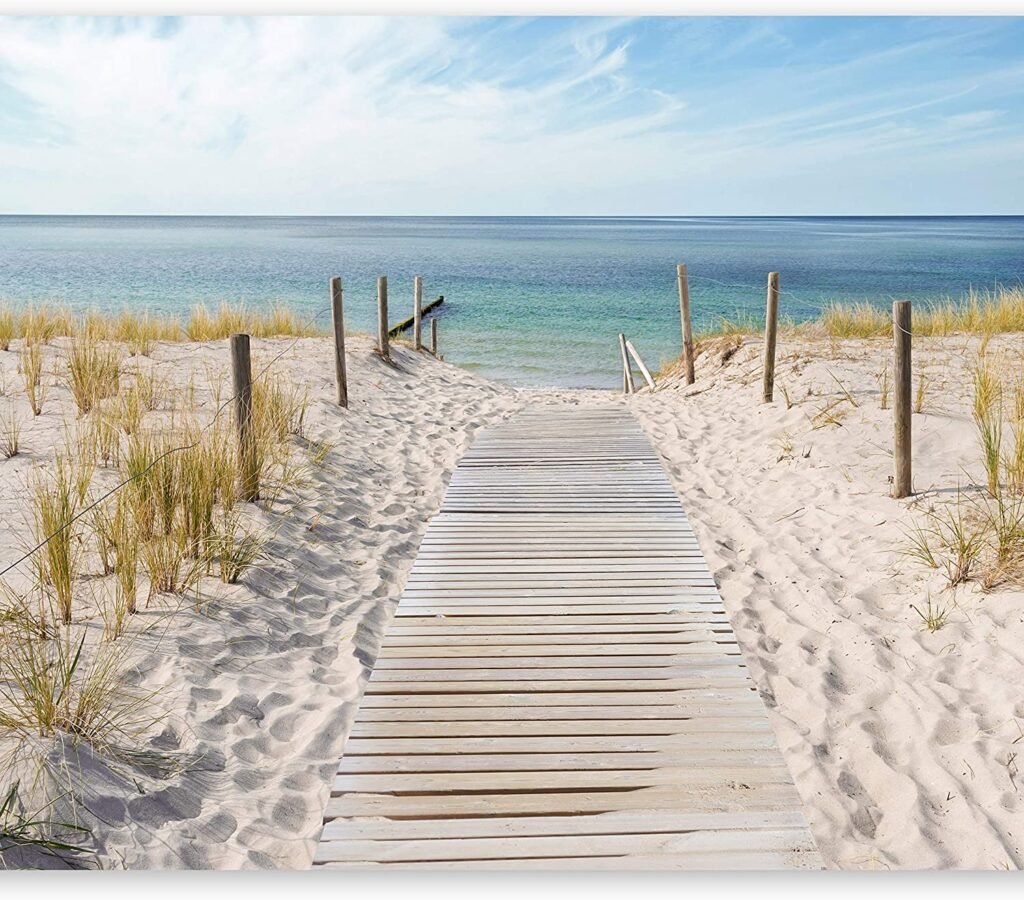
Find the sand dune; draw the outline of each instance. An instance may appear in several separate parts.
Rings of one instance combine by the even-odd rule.
[[[1015,755],[1024,744],[1024,692],[1021,681],[1024,640],[1024,595],[1017,589],[984,594],[973,584],[949,590],[940,575],[902,556],[908,525],[926,507],[983,477],[970,409],[970,366],[979,348],[976,339],[917,340],[915,365],[931,377],[922,414],[913,415],[916,498],[900,501],[888,498],[892,412],[880,409],[878,374],[890,349],[889,341],[848,342],[835,349],[823,341],[780,347],[779,380],[794,403],[788,410],[781,390],[774,405],[760,404],[760,341],[747,341],[723,367],[719,353],[698,359],[698,382],[688,389],[678,382],[633,400],[633,407],[658,448],[687,507],[806,807],[813,834],[828,864],[842,868],[928,867],[1019,868],[1024,862],[1021,795]],[[950,611],[946,626],[930,634],[910,604],[925,610],[928,596]],[[859,406],[844,401],[842,424],[815,428],[815,414],[842,396],[848,389]],[[1019,367],[1018,340],[993,340],[988,355]]]
[[[375,358],[368,339],[352,338],[349,349],[351,403],[348,412],[333,405],[333,366],[326,340],[277,338],[255,343],[262,355],[289,349],[279,364],[314,397],[306,429],[316,439],[337,443],[322,467],[311,468],[309,483],[283,507],[261,517],[276,534],[266,550],[266,561],[235,586],[217,586],[218,599],[197,614],[187,606],[172,617],[165,605],[144,610],[136,627],[149,630],[138,642],[138,678],[168,715],[154,731],[151,747],[182,770],[159,776],[140,766],[105,762],[69,745],[52,748],[51,763],[80,794],[73,813],[92,829],[101,865],[154,868],[305,867],[311,859],[329,786],[364,679],[428,521],[439,506],[449,473],[479,426],[511,414],[522,402],[515,393],[401,347],[394,347],[394,367]],[[25,455],[0,463],[0,513],[6,526],[0,565],[15,557],[21,544],[23,476],[32,458],[53,453],[62,416],[74,419],[64,388],[51,386],[42,417],[27,424],[22,439]],[[208,345],[161,345],[154,353],[154,367],[182,379],[224,367],[226,351],[220,342]],[[15,353],[3,353],[3,365],[13,385]]]

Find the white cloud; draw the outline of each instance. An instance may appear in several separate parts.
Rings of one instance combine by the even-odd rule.
[[[774,71],[770,106],[742,105],[762,79],[707,92],[682,91],[669,76],[680,66],[677,59],[642,59],[645,80],[634,71],[641,52],[624,20],[576,20],[526,41],[524,23],[411,18],[201,18],[185,19],[172,28],[158,21],[0,19],[0,212],[401,214],[406,213],[698,213],[806,211],[791,206],[864,204],[876,195],[828,181],[838,161],[864,180],[881,171],[883,182],[920,172],[909,149],[939,148],[952,171],[959,132],[996,123],[997,110],[948,111],[963,85],[927,84],[867,90],[852,82],[812,103],[806,93],[807,72]],[[1014,142],[1006,139],[989,153],[993,179],[1009,165]],[[826,68],[824,74],[851,82],[849,66]],[[1010,203],[1014,198],[993,186],[992,195]],[[934,179],[948,181],[950,172],[936,169]],[[902,121],[929,107],[923,120]]]

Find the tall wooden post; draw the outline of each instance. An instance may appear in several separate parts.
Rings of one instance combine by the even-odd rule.
[[[619,342],[623,368],[623,394],[630,394],[634,392],[634,385],[626,348],[626,341],[623,333],[619,333]]]
[[[438,353],[438,322],[437,318],[431,318],[430,341],[430,352],[436,357]]]
[[[764,343],[763,378],[763,402],[770,404],[773,400],[773,393],[775,372],[779,287],[779,272],[769,272],[768,279]]]
[[[229,340],[234,398],[234,410],[239,442],[240,476],[240,490],[242,499],[249,502],[259,500],[259,473],[256,465],[252,417],[253,413],[250,338],[249,334],[237,333],[230,336]]]
[[[912,359],[911,351],[912,339],[911,301],[896,301],[893,306],[894,358],[894,497],[899,498],[907,497],[913,493],[912,480],[912,409],[911,405]]]
[[[414,281],[414,320],[413,324],[414,338],[414,349],[419,352],[422,348],[422,280],[421,276],[415,276]]]
[[[332,277],[330,281],[330,286],[335,359],[337,398],[338,405],[344,408],[348,408],[348,397],[346,365],[342,283],[340,277]]]
[[[695,380],[693,349],[693,342],[687,269],[685,264],[678,264],[677,269],[677,276],[679,296],[682,333],[682,345],[687,384],[693,384]]]
[[[378,277],[378,352],[385,361],[390,359],[389,343],[387,277],[382,275]]]

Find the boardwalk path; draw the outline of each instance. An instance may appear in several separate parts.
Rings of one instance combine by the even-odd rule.
[[[509,423],[483,431],[456,470],[441,511],[431,523],[366,690],[339,768],[315,862],[320,865],[416,864],[441,867],[590,868],[763,868],[820,866],[797,796],[693,532],[650,444],[628,411],[572,408],[520,414]]]

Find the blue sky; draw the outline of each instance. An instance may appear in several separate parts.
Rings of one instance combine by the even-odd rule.
[[[1024,213],[1024,18],[328,18],[44,19],[0,18],[0,213],[713,215],[718,214],[915,214]]]

